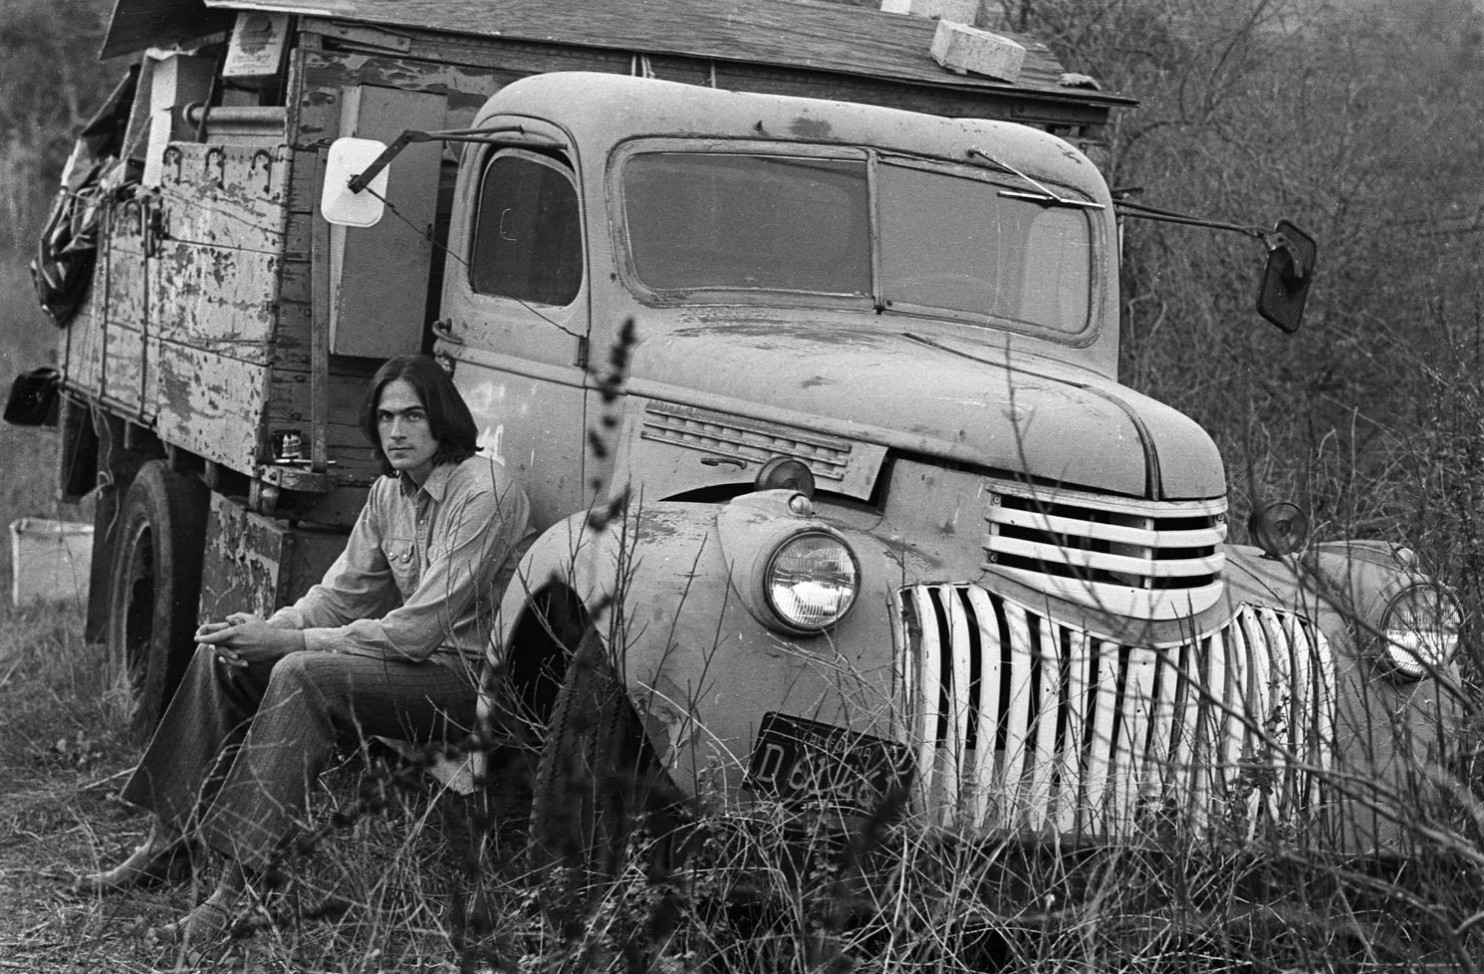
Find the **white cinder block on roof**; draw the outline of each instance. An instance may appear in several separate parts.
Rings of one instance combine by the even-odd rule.
[[[1016,81],[1025,57],[1025,47],[1009,38],[963,24],[942,20],[938,25],[931,47],[931,54],[940,65],[959,74],[971,72],[1009,82]]]
[[[968,24],[974,23],[979,6],[979,0],[881,0],[880,9],[884,12],[908,14]]]

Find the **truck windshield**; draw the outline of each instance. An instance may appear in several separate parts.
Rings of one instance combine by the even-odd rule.
[[[884,161],[878,166],[874,207],[866,161],[736,153],[663,151],[638,153],[626,160],[622,174],[624,212],[632,265],[640,283],[654,292],[759,291],[866,297],[879,292],[885,310],[1006,320],[1066,334],[1082,332],[1089,316],[1093,261],[1089,216],[1083,209],[1054,207],[1001,195],[1006,186],[979,175]],[[872,212],[876,213],[879,252],[873,289]]]

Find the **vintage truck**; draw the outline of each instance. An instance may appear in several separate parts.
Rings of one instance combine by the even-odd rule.
[[[137,62],[67,184],[98,222],[90,285],[59,318],[62,493],[98,493],[90,622],[148,728],[178,676],[196,619],[274,607],[300,592],[334,555],[376,470],[355,426],[363,382],[387,355],[429,349],[447,363],[483,430],[483,452],[525,482],[539,536],[492,614],[492,714],[520,713],[543,748],[534,806],[538,838],[580,829],[583,855],[614,838],[613,816],[634,796],[621,765],[687,799],[829,803],[849,810],[891,800],[934,824],[1066,838],[1116,836],[1173,827],[1246,839],[1276,830],[1352,851],[1396,844],[1456,716],[1457,607],[1401,550],[1370,542],[1305,545],[1300,513],[1280,506],[1250,513],[1251,545],[1234,543],[1222,457],[1195,422],[1117,383],[1120,211],[1095,163],[1108,113],[1131,102],[1069,75],[1031,39],[1015,79],[949,72],[929,56],[939,25],[919,17],[803,0],[468,4],[430,0],[119,0],[104,52]],[[1313,253],[1286,229],[1274,234],[1260,304],[1289,328],[1313,273]]]

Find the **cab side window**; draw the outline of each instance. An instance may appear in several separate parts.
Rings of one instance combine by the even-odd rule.
[[[537,304],[565,306],[577,299],[583,277],[580,217],[576,188],[570,171],[552,159],[526,150],[507,149],[494,154],[482,178],[469,265],[470,283],[476,293],[506,297]]]

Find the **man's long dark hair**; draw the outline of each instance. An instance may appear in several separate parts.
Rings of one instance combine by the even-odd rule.
[[[377,421],[377,412],[384,387],[395,381],[404,380],[411,386],[424,407],[432,434],[440,444],[432,459],[433,466],[458,463],[476,454],[478,434],[472,415],[449,375],[431,357],[424,355],[406,355],[390,359],[379,368],[369,384],[361,409],[361,427],[384,473],[389,476],[395,473],[382,448]]]

